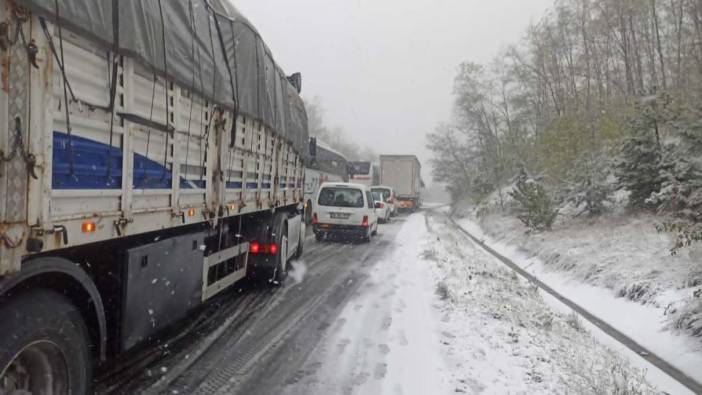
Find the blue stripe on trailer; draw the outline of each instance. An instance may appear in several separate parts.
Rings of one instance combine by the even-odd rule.
[[[256,182],[250,182],[246,184],[246,188],[249,189],[257,189],[258,187],[258,183]]]
[[[122,185],[122,174],[123,152],[121,148],[115,147],[83,137],[72,135],[70,139],[72,150],[72,157],[69,148],[69,137],[65,132],[53,131],[52,189],[120,189]],[[133,189],[170,189],[172,185],[172,173],[162,163],[134,153],[133,182]],[[183,189],[205,188],[205,180],[187,180],[181,177],[179,186]],[[73,173],[69,170],[73,160]],[[110,170],[108,173],[108,157]]]
[[[180,179],[180,188],[183,189],[204,189],[206,186],[206,180],[198,180],[186,179],[182,177]]]
[[[110,149],[108,145],[78,136],[71,136],[70,140],[66,133],[55,131],[53,137],[52,184],[52,189],[120,189],[122,185],[122,150],[116,147]],[[110,158],[110,171],[108,177],[108,153]],[[69,140],[72,148],[72,159],[69,147]],[[71,175],[71,160],[73,164],[73,172]]]
[[[238,181],[234,182],[226,182],[226,188],[231,189],[241,189],[243,184],[242,182]]]

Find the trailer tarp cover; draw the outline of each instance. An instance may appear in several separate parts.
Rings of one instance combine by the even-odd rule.
[[[278,65],[274,62],[272,54],[250,22],[226,0],[77,0],[58,0],[58,10],[54,0],[22,0],[22,4],[50,20],[55,21],[58,14],[63,28],[76,32],[103,45],[108,49],[118,48],[119,53],[134,57],[151,69],[214,102],[229,109],[258,119],[294,145],[303,158],[308,158],[308,141],[307,118],[303,102]]]

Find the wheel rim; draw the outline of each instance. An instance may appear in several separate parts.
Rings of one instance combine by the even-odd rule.
[[[28,395],[32,394],[61,395],[69,393],[69,377],[68,368],[65,357],[59,347],[50,341],[38,341],[27,346],[15,355],[11,362],[7,365],[0,379],[0,395]]]

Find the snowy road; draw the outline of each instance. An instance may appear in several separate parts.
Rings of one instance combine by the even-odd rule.
[[[291,280],[283,287],[272,290],[245,286],[217,300],[214,307],[201,313],[204,324],[198,324],[181,339],[159,345],[160,355],[134,367],[124,380],[104,386],[104,393],[199,394],[406,394],[493,393],[608,393],[616,392],[655,393],[642,373],[628,365],[627,361],[594,340],[575,318],[556,314],[542,299],[540,293],[454,229],[444,217],[429,211],[402,218],[380,228],[380,236],[369,245],[307,242],[305,254]]]

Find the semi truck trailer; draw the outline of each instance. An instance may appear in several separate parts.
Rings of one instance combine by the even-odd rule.
[[[305,231],[302,219],[304,171],[308,153],[307,117],[300,96],[300,75],[285,76],[254,26],[226,0],[140,0],[98,1],[76,0],[0,0],[0,393],[89,394],[93,370],[151,338],[245,276],[278,285],[285,279],[289,261],[302,253]]]
[[[395,192],[395,208],[399,211],[416,211],[421,205],[421,191],[423,184],[421,177],[421,164],[415,155],[380,155],[380,184],[385,186],[392,187]]]

